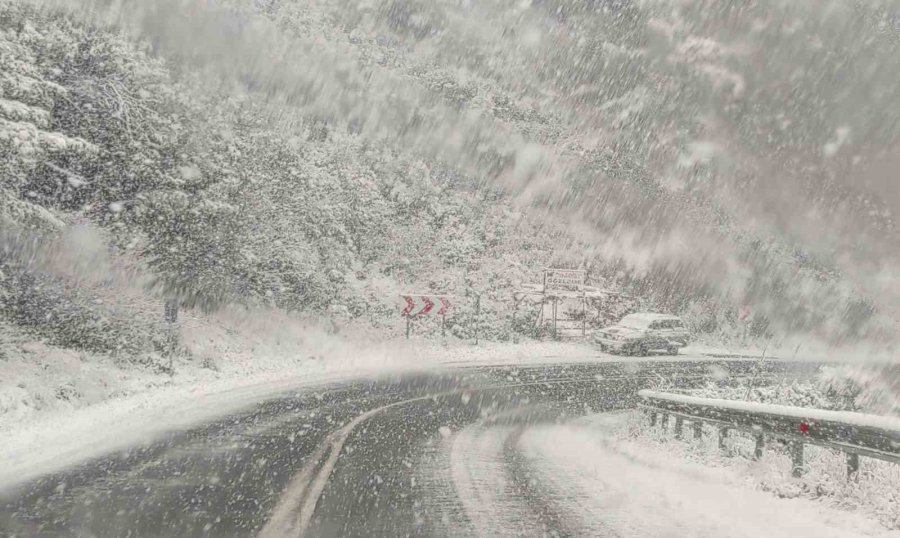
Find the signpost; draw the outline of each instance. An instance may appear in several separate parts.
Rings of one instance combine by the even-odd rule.
[[[544,270],[543,281],[543,293],[545,296],[550,295],[552,298],[552,314],[553,318],[552,325],[554,339],[558,338],[558,332],[557,328],[559,293],[580,293],[582,302],[582,326],[581,328],[582,336],[586,336],[586,299],[585,292],[586,270],[568,269],[548,268]]]
[[[440,295],[418,294],[409,293],[400,295],[402,309],[401,316],[406,318],[406,337],[409,338],[410,334],[412,318],[431,315],[436,315],[441,317],[441,328],[442,336],[445,336],[445,323],[447,314],[451,312],[454,306],[453,303],[454,298],[447,295]]]
[[[549,268],[544,270],[544,280],[543,284],[545,293],[557,291],[584,291],[586,274],[585,270],[557,269]]]
[[[573,317],[559,319],[559,304],[578,299],[582,302],[580,312],[581,316],[580,331],[582,338],[587,336],[588,305],[596,310],[598,322],[601,314],[601,308],[596,305],[612,297],[629,297],[621,292],[587,285],[586,271],[574,269],[562,269],[548,268],[543,271],[543,283],[524,284],[513,293],[513,324],[516,325],[517,313],[520,303],[527,302],[540,304],[539,314],[535,319],[535,328],[539,333],[546,321],[556,338],[561,337],[561,332],[577,329],[571,322],[578,321]],[[569,331],[568,336],[574,335]],[[567,311],[574,314],[572,310]]]

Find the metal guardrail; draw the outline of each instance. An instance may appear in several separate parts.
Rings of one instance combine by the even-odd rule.
[[[675,418],[675,434],[679,439],[683,434],[683,425],[685,420],[691,423],[695,438],[702,437],[702,424],[707,423],[718,425],[719,445],[722,449],[729,430],[744,431],[754,436],[756,443],[754,455],[757,459],[762,457],[767,438],[782,439],[790,442],[794,476],[801,476],[804,471],[803,447],[807,444],[818,445],[846,453],[848,477],[854,477],[859,471],[859,455],[900,464],[900,418],[764,404],[727,400],[702,398],[645,390],[638,393],[642,402],[638,405],[649,415],[651,427],[659,423],[665,428],[671,415]]]

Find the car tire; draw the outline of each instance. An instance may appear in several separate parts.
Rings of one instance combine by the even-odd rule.
[[[674,356],[679,354],[679,347],[675,346],[671,346],[667,348],[667,353],[668,355],[672,355]]]
[[[637,347],[637,355],[644,357],[648,356],[650,351],[648,347],[644,344],[642,344]]]

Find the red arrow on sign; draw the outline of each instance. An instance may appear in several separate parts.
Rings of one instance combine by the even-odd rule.
[[[408,296],[402,296],[406,303],[406,307],[402,310],[401,315],[405,317],[409,316],[416,304],[412,297]]]
[[[433,308],[436,304],[427,296],[422,296],[421,298],[425,306],[417,315],[421,315],[428,314]]]
[[[452,306],[449,300],[445,297],[440,297],[439,300],[442,306],[438,311],[437,314],[443,316],[449,311]]]

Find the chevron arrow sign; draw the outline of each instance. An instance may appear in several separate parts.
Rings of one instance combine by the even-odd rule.
[[[451,312],[453,308],[453,303],[451,297],[440,295],[414,294],[404,294],[400,295],[401,303],[401,316],[406,317],[413,317],[431,315],[445,316]]]

